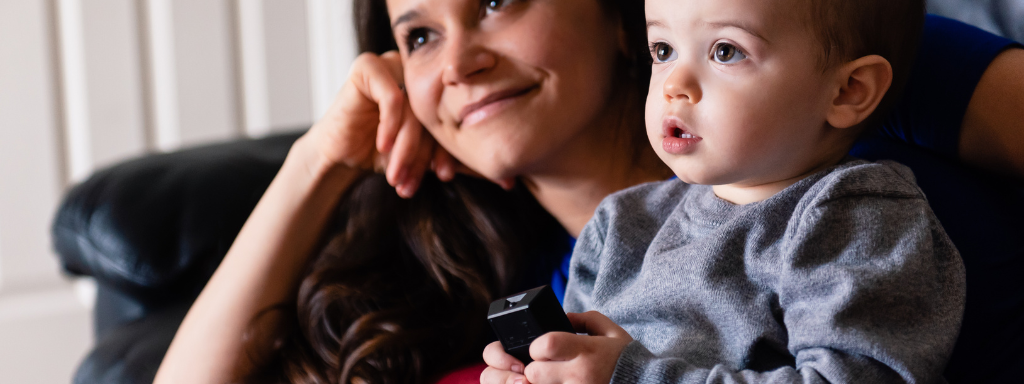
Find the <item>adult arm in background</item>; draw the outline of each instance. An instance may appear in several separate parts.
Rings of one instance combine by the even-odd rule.
[[[1024,49],[1012,48],[1001,52],[984,72],[970,101],[962,124],[958,151],[961,160],[968,164],[1001,174],[1008,174],[1020,180],[1024,180]]]
[[[435,144],[412,114],[401,88],[401,62],[396,52],[380,55],[364,54],[355,61],[349,79],[324,117],[293,145],[281,169],[255,208],[219,267],[185,317],[157,373],[155,383],[223,383],[237,380],[253,369],[260,356],[271,349],[270,342],[281,318],[273,312],[260,318],[259,324],[252,324],[255,315],[272,306],[293,300],[304,268],[333,210],[344,193],[364,172],[385,167],[388,180],[402,196],[411,197],[432,158],[441,177],[454,175],[451,160],[443,151],[434,151]],[[252,340],[242,340],[252,325],[256,326]]]
[[[880,131],[882,135],[929,151],[948,158],[955,158],[966,164],[991,172],[1024,180],[1024,48],[1021,44],[958,21],[935,15],[927,15],[919,50],[902,97]]]

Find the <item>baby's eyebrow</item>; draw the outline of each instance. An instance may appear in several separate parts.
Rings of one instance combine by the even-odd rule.
[[[755,29],[750,26],[738,21],[722,21],[720,22],[701,22],[702,26],[714,29],[733,28],[741,29],[749,34],[758,38],[762,40],[767,43],[768,41],[765,37],[758,33],[757,33]]]
[[[665,28],[666,26],[665,24],[659,21],[655,20],[648,20],[646,24],[646,27],[649,31],[651,27],[660,27]]]

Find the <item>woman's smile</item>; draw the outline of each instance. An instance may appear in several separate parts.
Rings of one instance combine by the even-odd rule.
[[[460,128],[472,125],[477,123],[504,110],[509,106],[516,102],[534,94],[539,88],[538,84],[525,87],[516,87],[490,93],[478,101],[467,104],[460,110],[456,124]]]

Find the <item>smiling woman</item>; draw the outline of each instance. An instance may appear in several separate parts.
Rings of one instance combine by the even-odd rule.
[[[286,163],[180,328],[159,372],[157,382],[289,381],[294,382],[423,382],[467,362],[478,361],[488,333],[482,331],[484,307],[492,297],[550,282],[568,252],[569,236],[578,233],[604,195],[629,186],[670,176],[646,142],[641,111],[650,70],[641,4],[627,0],[596,1],[359,0],[355,6],[363,55],[356,60],[348,83],[324,117],[293,148]],[[363,175],[372,168],[384,168],[386,179],[407,202],[389,198],[383,178]],[[464,173],[492,180],[512,190],[505,192],[488,182],[454,174]],[[422,175],[429,166],[444,183]],[[326,226],[328,240],[317,241]]]
[[[671,175],[647,142],[643,124],[643,106],[651,70],[642,1],[631,0],[355,0],[361,50],[348,81],[324,116],[293,146],[283,166],[214,275],[185,318],[159,370],[156,382],[219,383],[241,380],[322,383],[379,382],[428,382],[458,365],[479,360],[479,347],[485,340],[483,305],[491,298],[545,283],[564,286],[569,237],[578,235],[600,201],[614,191]],[[956,55],[980,61],[979,72],[1010,43],[1004,42],[986,55]],[[972,89],[944,90],[963,97],[966,110]],[[902,108],[901,113],[930,116],[937,111]],[[942,92],[922,92],[933,98],[944,98]],[[374,169],[384,171],[384,177],[370,175]],[[501,191],[484,178],[512,191]],[[1004,119],[1006,111],[988,114]],[[962,32],[967,26],[946,26]]]

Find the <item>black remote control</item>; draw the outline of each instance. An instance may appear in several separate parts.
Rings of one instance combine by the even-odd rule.
[[[515,357],[526,365],[533,361],[529,355],[529,347],[533,340],[548,332],[562,332],[575,333],[573,328],[552,290],[548,285],[536,288],[492,302],[489,308],[488,320],[507,353]]]

